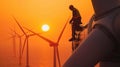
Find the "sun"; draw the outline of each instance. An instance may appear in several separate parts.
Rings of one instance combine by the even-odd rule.
[[[45,25],[42,25],[41,29],[45,32],[49,31],[50,28],[48,24],[43,24]]]

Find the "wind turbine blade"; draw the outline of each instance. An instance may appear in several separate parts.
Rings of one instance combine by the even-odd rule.
[[[9,27],[9,29],[13,32],[15,31],[13,29]]]
[[[54,42],[49,39],[46,38],[37,33],[36,33],[33,31],[27,28],[24,29],[26,29],[34,34],[35,34],[39,37],[43,39],[51,44],[56,44]]]
[[[61,65],[59,53],[58,46],[56,48],[57,56],[59,67],[61,67]]]
[[[16,22],[21,30],[25,35],[27,35],[20,24],[19,23],[15,17],[13,17]]]
[[[65,25],[64,26],[64,27],[61,32],[57,41],[58,44],[60,40],[65,29],[69,20],[69,17]]]
[[[13,31],[19,38],[20,36],[16,31]]]
[[[29,36],[33,36],[36,35],[36,34],[32,33],[32,34],[29,34]],[[37,34],[39,34],[37,33]]]
[[[19,37],[21,36],[14,30],[10,28],[10,30],[14,32],[16,36],[17,35]]]
[[[16,34],[13,35],[18,35],[16,32],[16,31],[9,27],[10,30]]]
[[[28,38],[25,38],[22,50],[22,53],[21,54],[23,55],[24,50],[27,39]]]

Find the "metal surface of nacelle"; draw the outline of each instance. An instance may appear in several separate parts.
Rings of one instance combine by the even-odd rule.
[[[120,0],[91,0],[92,2],[92,3],[94,10],[96,16],[103,16],[103,14],[105,14],[107,12],[112,11],[110,10],[120,6]]]
[[[120,1],[118,0],[92,0],[93,7],[95,11],[95,24],[94,28],[90,33],[84,42],[81,43],[81,44],[71,56],[65,63],[63,66],[64,67],[94,67],[99,61],[100,63],[100,67],[120,67]]]

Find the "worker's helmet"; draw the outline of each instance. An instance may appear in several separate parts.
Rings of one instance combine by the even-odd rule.
[[[70,5],[69,8],[71,10],[75,7],[72,5]]]

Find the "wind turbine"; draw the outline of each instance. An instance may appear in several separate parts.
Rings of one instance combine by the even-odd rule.
[[[25,36],[26,37],[24,41],[23,49],[22,48],[22,53],[23,55],[23,50],[24,48],[26,43],[26,67],[30,67],[29,62],[29,41],[28,41],[30,36],[36,35],[34,34],[27,34],[19,23],[16,19],[17,18],[13,17],[19,27]]]
[[[18,37],[19,39],[19,66],[21,66],[22,58],[23,51],[22,46],[22,36],[24,36],[24,34],[22,35],[18,34],[16,31],[11,29]],[[25,47],[25,43],[24,42],[23,49]],[[30,36],[34,35],[32,34],[28,35]]]
[[[21,37],[24,36],[17,33],[16,32],[16,31],[10,28],[12,32],[13,31],[15,34],[15,36],[18,36],[19,40],[19,66],[21,66],[21,52],[22,42]]]
[[[56,57],[58,59],[59,67],[61,67],[60,59],[59,54],[58,46],[62,35],[67,25],[69,18],[66,23],[59,36],[57,42],[51,41],[51,40],[44,37],[39,34],[38,34],[31,30],[27,28],[24,28],[31,32],[35,34],[39,37],[43,39],[49,43],[51,47],[52,45],[53,48],[53,58],[54,56],[53,61],[53,67],[57,67],[56,62]]]
[[[14,31],[17,36],[18,36],[19,40],[19,66],[21,66],[22,59],[22,55],[21,51],[22,47],[22,36],[23,36],[25,35],[21,35],[17,33]]]

